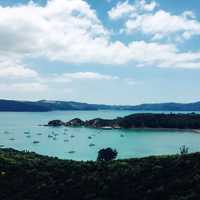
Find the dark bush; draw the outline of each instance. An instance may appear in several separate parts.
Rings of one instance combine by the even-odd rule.
[[[98,154],[97,161],[110,161],[115,159],[116,158],[118,153],[117,152],[115,149],[107,148],[106,149],[102,149],[98,151]]]
[[[0,200],[67,200],[65,199],[74,200],[144,200],[200,200],[200,153],[188,154],[180,157],[180,155],[164,156],[154,156],[143,158],[116,160],[109,162],[95,162],[91,161],[85,162],[80,161],[64,160],[42,156],[29,152],[21,152],[10,149],[0,149]]]

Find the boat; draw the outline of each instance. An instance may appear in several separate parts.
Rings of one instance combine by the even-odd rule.
[[[33,141],[33,144],[37,144],[41,142],[38,141]]]
[[[109,130],[114,129],[112,127],[108,126],[103,126],[105,127],[101,127],[102,129]]]
[[[69,151],[68,153],[71,154],[75,153],[75,151],[71,150],[73,151]]]

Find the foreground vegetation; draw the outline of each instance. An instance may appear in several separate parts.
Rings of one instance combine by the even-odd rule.
[[[5,200],[52,200],[56,199],[61,200],[67,199],[74,200],[79,200],[83,199],[92,200],[118,200],[116,199],[135,200],[196,200],[200,199],[200,153],[191,154],[145,158],[137,159],[120,160],[105,162],[81,162],[66,160],[61,160],[38,155],[34,153],[21,152],[10,149],[0,149],[0,199]]]

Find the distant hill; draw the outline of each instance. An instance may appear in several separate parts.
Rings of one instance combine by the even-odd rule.
[[[132,110],[144,110],[149,111],[147,110],[162,111],[200,111],[200,102],[196,102],[192,103],[184,103],[186,104],[180,103],[166,103],[150,104],[144,104],[133,106],[131,106]]]
[[[78,118],[75,118],[67,122],[66,123],[59,120],[53,120],[48,123],[49,126],[61,126],[63,125],[73,127],[78,127],[82,126],[94,128],[111,128],[116,129],[114,128],[121,129],[175,129],[192,129],[196,130],[196,129],[200,130],[200,114],[192,113],[167,113],[169,114],[163,113],[136,113],[123,117],[118,117],[114,119],[107,119],[97,118],[89,120],[84,121]]]
[[[200,102],[190,103],[185,104],[177,103],[168,103],[148,104],[144,104],[133,106],[135,105],[114,105],[94,104],[82,103],[78,102],[68,101],[50,101],[46,100],[34,101],[26,101],[4,100],[0,100],[0,111],[5,111],[26,112],[42,112],[60,110],[62,111],[67,110],[127,110],[140,111],[138,110],[147,111],[200,111]]]

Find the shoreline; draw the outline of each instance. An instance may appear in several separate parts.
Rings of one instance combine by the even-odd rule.
[[[200,133],[200,114],[162,114],[144,113],[140,113],[138,114],[132,114],[127,116],[114,118],[115,119],[108,119],[96,118],[88,120],[83,120],[79,118],[74,118],[69,121],[65,122],[57,119],[49,121],[47,125],[56,127],[60,126],[73,127],[80,127],[100,129],[104,130],[119,129],[133,130],[160,131],[187,131],[191,132]]]
[[[91,129],[106,130],[127,130],[144,131],[167,131],[165,132],[171,131],[188,132],[200,133],[200,129],[190,129],[186,128],[188,129],[171,128],[150,128],[146,127],[136,128],[130,128],[114,127],[100,127],[84,126],[72,126],[60,125],[62,126],[70,128],[87,128]],[[60,127],[58,126],[50,126],[47,124],[38,124],[38,126],[43,126],[55,128],[56,127]]]
[[[86,126],[83,125],[79,126],[71,126],[67,125],[67,126],[63,124],[64,125],[55,126],[51,126],[47,124],[38,124],[38,126],[50,127],[55,128],[63,127],[70,128],[86,128],[90,129],[105,130],[126,130],[143,131],[161,131],[168,132],[170,131],[177,132],[175,131],[180,132],[184,132],[199,133],[200,135],[200,129],[193,129],[187,128],[183,129],[179,128],[153,128],[145,127],[131,128],[115,127],[110,126],[102,127]]]
[[[128,130],[143,131],[167,131],[165,132],[172,131],[187,132],[200,133],[200,129],[187,129],[171,128],[150,128],[146,127],[136,128],[126,128],[116,127],[118,128],[112,127],[92,127],[82,126],[80,127],[91,128],[95,129],[110,130]]]
[[[152,131],[167,131],[165,132],[172,131],[187,132],[200,133],[200,129],[185,129],[171,128],[130,128],[133,130],[137,130]]]

